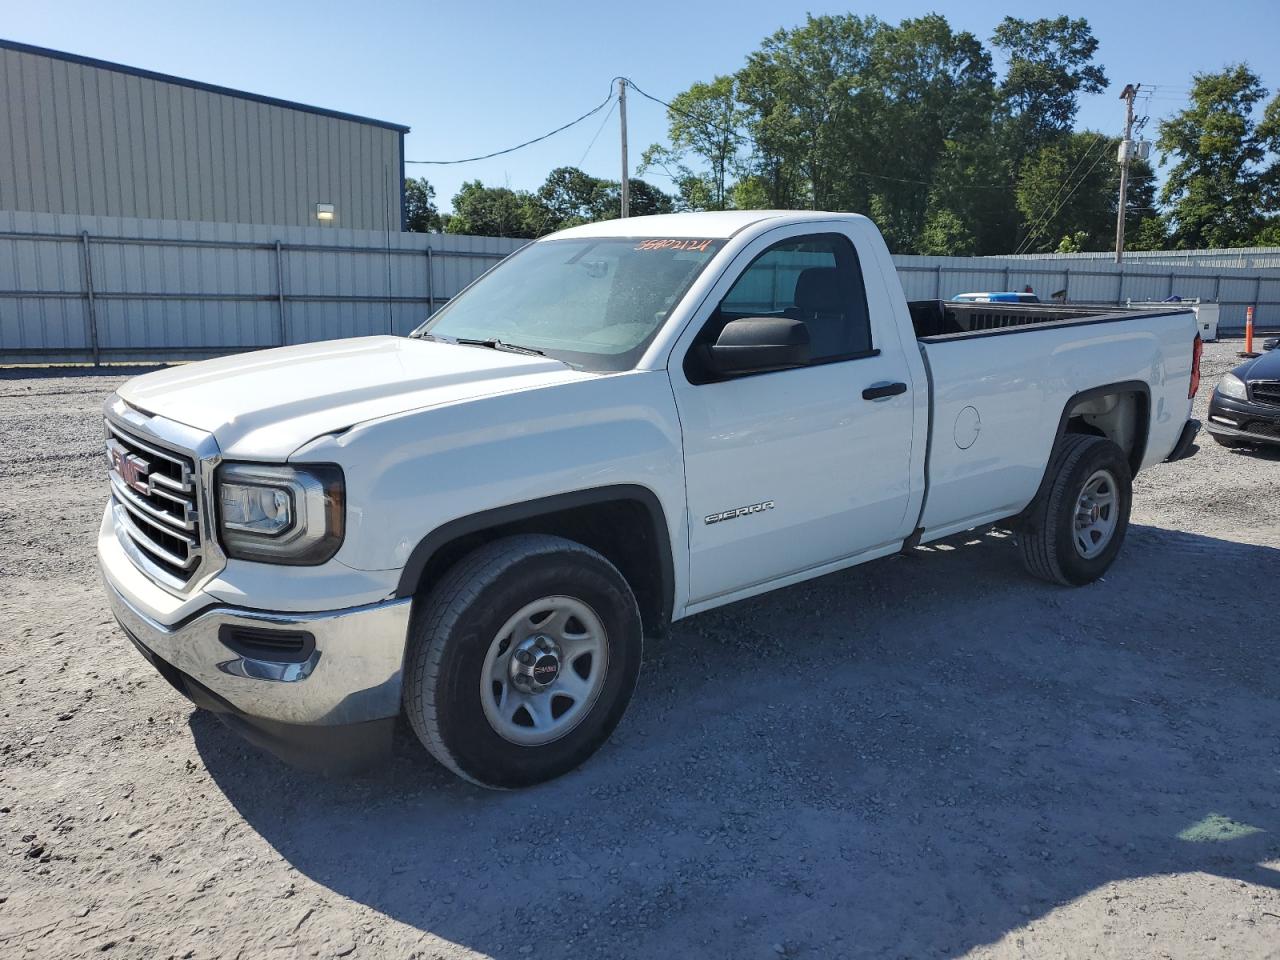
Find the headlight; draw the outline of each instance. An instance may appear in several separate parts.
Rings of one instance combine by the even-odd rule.
[[[1238,377],[1231,373],[1227,373],[1218,384],[1217,390],[1222,396],[1242,400],[1247,400],[1247,391],[1246,384]]]
[[[217,471],[218,522],[222,543],[229,558],[293,565],[316,565],[326,562],[336,553],[343,540],[345,521],[344,483],[341,468],[330,464],[296,466],[225,463]]]

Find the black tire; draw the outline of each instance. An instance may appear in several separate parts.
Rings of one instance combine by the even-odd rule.
[[[1089,435],[1068,434],[1063,437],[1054,450],[1048,469],[1048,487],[1031,508],[1019,532],[1018,539],[1024,565],[1032,575],[1052,583],[1078,587],[1093,582],[1107,571],[1121,548],[1127,530],[1132,500],[1132,476],[1127,458],[1118,446],[1105,438]],[[1100,470],[1107,471],[1114,481],[1117,524],[1104,548],[1096,556],[1086,557],[1075,543],[1075,521],[1080,497],[1088,480]]]
[[[1239,449],[1251,447],[1250,443],[1233,438],[1210,433],[1217,444],[1229,449]]]
[[[485,545],[456,563],[428,595],[416,601],[410,631],[403,702],[411,727],[432,756],[455,773],[481,786],[503,789],[525,787],[555,778],[579,766],[607,740],[621,719],[636,685],[642,656],[642,631],[638,605],[627,583],[615,567],[599,553],[565,538],[533,534],[507,537]],[[586,714],[562,738],[537,746],[518,745],[501,736],[486,717],[480,694],[480,677],[487,653],[506,620],[525,605],[550,596],[566,596],[587,604],[604,626],[608,653],[602,688]]]

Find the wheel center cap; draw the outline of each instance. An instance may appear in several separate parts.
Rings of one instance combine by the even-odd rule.
[[[561,669],[561,650],[554,640],[544,635],[536,635],[527,638],[518,645],[512,656],[510,669],[512,684],[525,693],[537,693],[543,691],[555,682]]]
[[[558,674],[560,668],[558,659],[554,655],[546,654],[536,660],[532,668],[532,675],[535,682],[544,686],[553,682]]]

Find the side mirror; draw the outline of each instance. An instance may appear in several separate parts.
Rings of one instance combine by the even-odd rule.
[[[721,331],[715,343],[707,347],[709,367],[717,374],[729,376],[778,370],[806,365],[811,357],[810,336],[805,322],[793,319],[779,317],[757,318],[743,318],[729,322]]]

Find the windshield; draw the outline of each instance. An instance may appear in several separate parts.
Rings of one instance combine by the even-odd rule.
[[[483,341],[489,345],[531,349],[590,370],[630,370],[699,273],[724,243],[721,239],[557,239],[532,243],[490,271],[412,334],[451,340]]]

